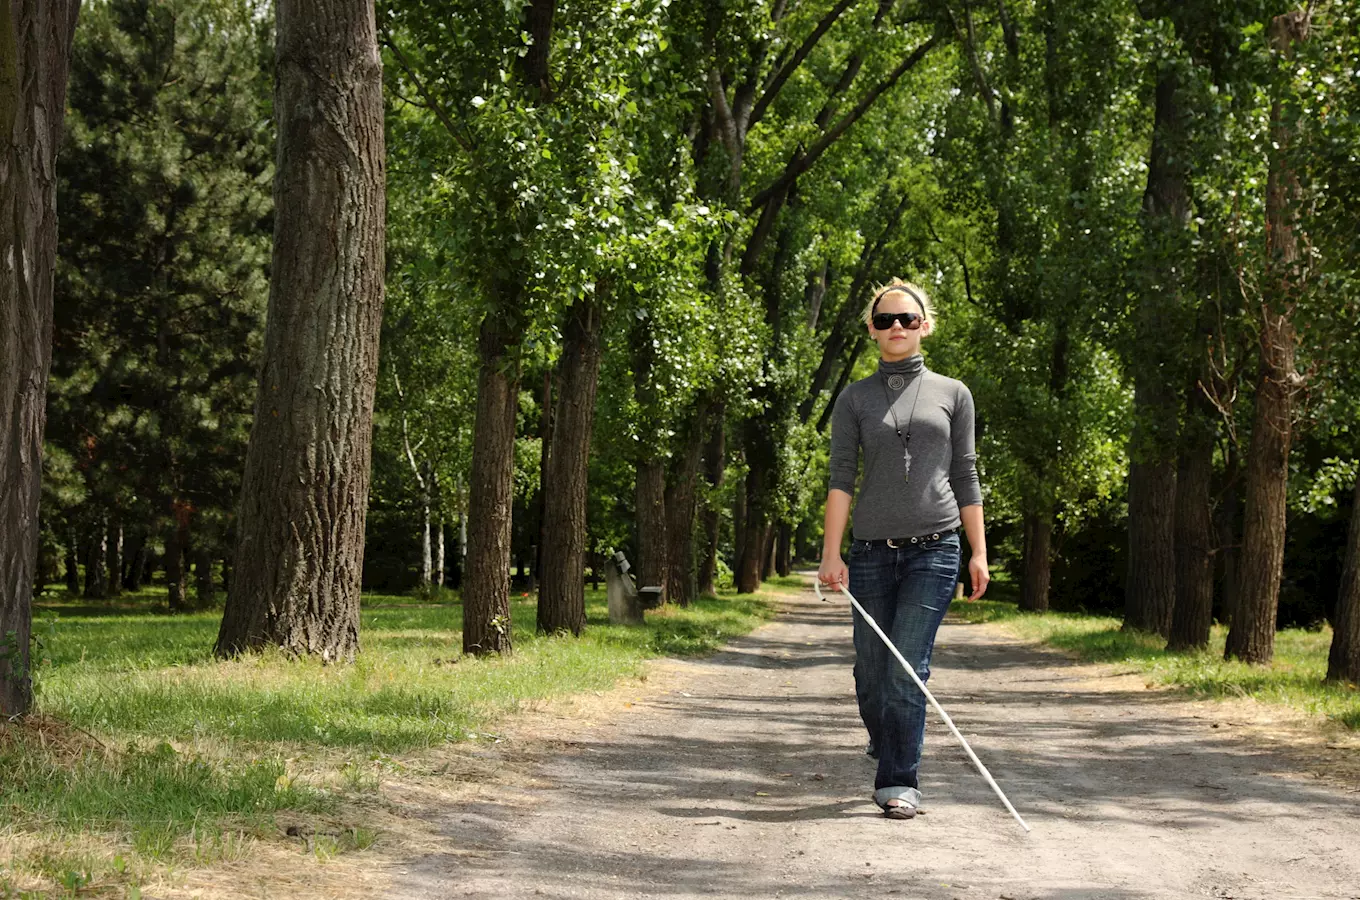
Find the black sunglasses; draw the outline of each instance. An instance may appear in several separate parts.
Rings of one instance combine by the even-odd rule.
[[[914,330],[921,327],[923,318],[920,314],[913,312],[890,313],[882,312],[873,314],[871,321],[874,328],[880,331],[890,330],[895,320],[900,322],[905,329]]]

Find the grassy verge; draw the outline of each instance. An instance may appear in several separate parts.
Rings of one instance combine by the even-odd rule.
[[[1360,690],[1323,683],[1331,639],[1330,627],[1318,630],[1288,629],[1277,632],[1274,662],[1264,667],[1223,660],[1226,627],[1213,627],[1208,650],[1184,654],[1165,651],[1165,641],[1149,634],[1121,632],[1121,620],[1111,617],[1055,612],[1036,614],[1021,611],[1013,601],[985,600],[954,602],[951,612],[972,622],[998,622],[1016,636],[1067,650],[1082,660],[1128,664],[1148,674],[1155,682],[1185,690],[1202,697],[1251,697],[1264,702],[1279,704],[1332,720],[1351,730],[1360,730]]]
[[[341,800],[376,784],[378,771],[401,767],[395,756],[454,741],[475,739],[525,702],[608,688],[622,678],[639,675],[647,658],[706,654],[773,615],[772,593],[706,598],[691,608],[654,610],[644,627],[611,626],[602,592],[587,592],[587,630],[582,637],[535,635],[533,599],[521,595],[511,603],[516,652],[506,658],[480,659],[461,656],[461,606],[455,597],[366,596],[361,614],[362,653],[354,665],[326,666],[269,652],[223,663],[210,656],[221,612],[164,615],[162,595],[146,591],[108,607],[56,599],[38,605],[37,715],[26,724],[0,727],[0,898],[31,890],[124,896],[155,867],[191,866],[230,857],[244,841],[278,834],[277,813],[334,821]],[[349,845],[371,843],[372,835],[340,821]]]

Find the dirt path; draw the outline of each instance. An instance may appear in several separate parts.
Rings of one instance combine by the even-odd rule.
[[[1273,714],[1259,706],[1255,724],[1239,722],[1233,706],[1185,700],[1108,667],[1086,666],[1008,638],[994,627],[947,623],[941,633],[931,685],[1034,830],[1026,836],[1006,813],[941,724],[931,720],[923,769],[926,815],[907,822],[883,820],[869,799],[873,771],[852,699],[848,615],[842,606],[818,603],[810,593],[791,600],[779,619],[707,660],[665,664],[645,685],[607,696],[593,709],[533,717],[486,753],[520,761],[534,781],[496,787],[450,807],[422,811],[435,838],[426,849],[388,871],[390,898],[884,897],[939,898],[1360,898],[1360,785],[1342,777],[1314,777],[1278,739],[1258,724]],[[1360,751],[1338,748],[1335,758],[1353,763]]]

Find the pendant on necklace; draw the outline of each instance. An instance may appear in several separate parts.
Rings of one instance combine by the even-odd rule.
[[[904,482],[909,482],[909,478],[911,465],[911,458],[908,450],[904,445]]]
[[[900,391],[905,387],[906,383],[905,377],[897,372],[889,376],[887,380],[888,386],[895,391]]]

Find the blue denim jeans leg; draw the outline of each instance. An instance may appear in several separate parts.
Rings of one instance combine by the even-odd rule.
[[[850,590],[924,681],[928,680],[931,654],[936,635],[953,596],[959,570],[960,544],[957,532],[934,542],[895,548],[863,541],[852,541],[848,562]],[[879,754],[874,797],[880,807],[892,798],[902,798],[916,806],[920,800],[918,775],[927,713],[925,697],[857,611],[854,616],[855,682],[861,717]]]

